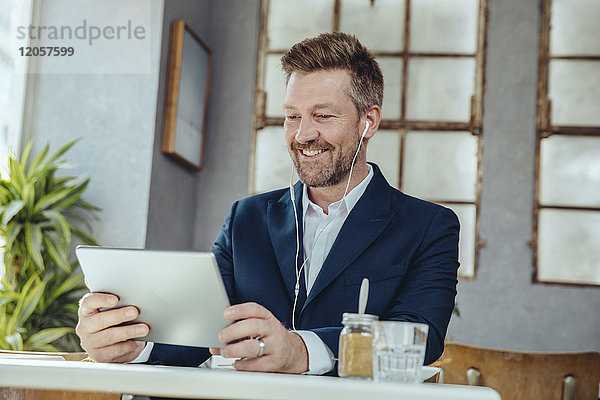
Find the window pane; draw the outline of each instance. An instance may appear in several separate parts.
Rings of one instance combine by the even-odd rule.
[[[367,152],[367,160],[377,164],[390,185],[397,187],[399,186],[399,174],[401,137],[399,131],[385,130],[380,130],[368,141]]]
[[[475,53],[477,44],[477,19],[479,4],[479,0],[419,0],[411,2],[410,52]]]
[[[13,78],[13,72],[12,67],[5,62],[0,58],[0,105],[8,104],[11,93],[11,90]]]
[[[0,59],[0,174],[4,177],[8,176],[7,165],[9,148],[20,136],[19,132],[16,132],[14,125],[16,119],[15,116],[20,116],[20,103],[15,100],[15,89],[17,77],[12,67]]]
[[[409,61],[407,101],[407,119],[414,120],[459,121],[467,122],[470,118],[470,99],[474,91],[475,60],[470,58],[428,58],[414,58]]]
[[[550,37],[550,49],[551,55],[600,55],[600,1],[596,0],[552,0],[551,24]]]
[[[600,212],[541,209],[540,213],[537,276],[539,281],[555,282],[600,284],[600,226]]]
[[[541,141],[540,200],[541,204],[600,207],[600,137],[578,137],[552,136]]]
[[[257,132],[255,156],[255,168],[254,193],[258,193],[289,186],[289,182],[292,165],[286,146],[282,127],[268,127]]]
[[[552,125],[572,125],[579,126],[600,125],[600,96],[598,90],[600,86],[600,61],[579,61],[555,60],[550,62],[549,91],[549,96],[552,102]]]
[[[0,33],[8,33],[10,29],[10,23],[13,4],[12,4],[14,0],[10,0],[8,1],[4,1],[0,10]]]
[[[283,117],[283,103],[284,103],[286,87],[285,82],[285,75],[282,69],[280,59],[281,55],[268,55],[265,59],[265,90],[267,94],[266,103],[266,115],[270,117],[276,116]]]
[[[403,190],[412,195],[428,199],[462,201],[475,201],[476,193],[477,159],[477,138],[469,133],[427,132],[409,132],[406,138],[404,156],[403,181]]]
[[[268,20],[269,44],[269,49],[275,49],[286,50],[294,44],[308,37],[312,37],[324,32],[331,31],[333,20],[333,0],[303,0],[299,1],[279,0],[270,0],[270,4]]]
[[[453,210],[457,215],[460,221],[459,256],[460,267],[459,268],[459,276],[464,277],[474,277],[475,267],[475,243],[476,239],[475,235],[476,205],[441,204]]]
[[[356,35],[363,45],[364,45],[372,51],[402,51],[403,47],[404,17],[404,11],[405,5],[403,0],[378,0],[373,3],[363,0],[342,0],[340,15],[340,30],[344,32]]]
[[[401,101],[402,69],[402,59],[397,57],[383,57],[377,59],[384,76],[384,98],[382,110],[382,119],[400,119]]]

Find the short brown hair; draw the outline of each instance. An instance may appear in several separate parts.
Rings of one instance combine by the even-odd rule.
[[[322,33],[316,37],[306,39],[294,45],[282,56],[281,61],[283,69],[286,74],[286,83],[293,72],[302,72],[307,73],[322,70],[334,70],[338,69],[350,71],[351,81],[349,94],[359,114],[360,114],[373,105],[382,106],[383,98],[383,75],[377,62],[367,49],[358,40],[355,36],[340,32]]]

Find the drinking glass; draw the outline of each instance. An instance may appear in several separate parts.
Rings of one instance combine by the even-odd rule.
[[[406,383],[421,383],[421,372],[424,360],[428,330],[428,325],[419,323],[392,321],[383,321],[375,323],[373,337],[373,376],[375,381],[390,381]]]

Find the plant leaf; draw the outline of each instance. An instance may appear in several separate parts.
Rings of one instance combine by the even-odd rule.
[[[94,230],[92,226],[87,219],[82,216],[82,215],[72,212],[73,208],[72,206],[69,210],[65,210],[64,213],[65,217],[68,218],[71,223],[77,222],[85,226],[85,229],[90,232]]]
[[[102,211],[102,209],[80,198],[75,204],[80,208],[84,209],[88,211],[98,211],[96,212]]]
[[[76,164],[70,162],[64,161],[60,161],[55,164],[52,166],[58,169],[71,169],[76,167]]]
[[[41,229],[39,225],[26,222],[25,225],[25,243],[30,256],[31,256],[34,263],[42,272],[45,268],[41,252],[42,236]]]
[[[2,282],[2,285],[6,288],[13,288],[15,281],[15,271],[14,264],[16,256],[16,252],[11,249],[5,248],[4,260],[5,274],[5,278]]]
[[[50,296],[48,300],[49,304],[55,301],[59,297],[74,290],[84,289],[85,287],[83,284],[83,274],[77,274],[64,281]]]
[[[46,156],[49,150],[49,145],[46,145],[34,160],[32,164],[30,165],[28,173],[29,173],[29,177],[33,176],[36,172],[36,170],[38,166]]]
[[[69,327],[61,327],[57,328],[48,328],[37,332],[30,336],[26,341],[23,347],[28,350],[33,350],[38,348],[38,346],[46,345],[55,341],[59,339],[65,335],[69,333],[74,332],[74,329]]]
[[[69,225],[63,215],[59,212],[55,210],[47,210],[42,213],[44,217],[53,222],[55,229],[59,232],[59,236],[62,240],[63,246],[68,252],[68,247],[71,242],[71,230]]]
[[[44,291],[47,282],[39,282],[39,279],[37,283],[32,289],[31,292],[26,295],[23,299],[23,303],[20,315],[17,316],[17,327],[23,326],[23,323],[26,321],[36,308]]]
[[[32,286],[36,280],[39,282],[39,278],[35,275],[32,275],[24,285],[19,294],[16,306],[6,326],[6,334],[10,333],[15,332],[18,326],[18,321],[21,314],[24,306],[24,302]]]
[[[62,200],[68,196],[72,193],[72,189],[68,188],[64,188],[58,191],[52,192],[45,195],[35,204],[34,209],[34,214],[38,213],[49,208]]]
[[[98,246],[99,244],[92,236],[73,226],[71,226],[71,230],[73,234],[79,238],[83,243],[87,245]]]
[[[65,209],[69,207],[73,204],[78,200],[79,200],[81,196],[87,187],[89,183],[89,179],[86,179],[81,185],[71,188],[71,192],[66,198],[54,206],[58,209]]]
[[[34,205],[35,197],[35,192],[34,185],[29,182],[26,182],[23,187],[22,194],[22,198],[25,203],[25,209],[27,210],[28,216],[34,215],[33,214]]]
[[[6,348],[8,347],[6,343],[7,342],[1,342],[3,339],[7,334],[7,312],[6,307],[0,307],[0,343],[1,348]]]
[[[3,214],[2,221],[2,225],[6,226],[11,219],[22,210],[26,203],[22,200],[16,200],[12,202],[11,202],[6,209]]]
[[[16,351],[22,351],[23,349],[23,342],[21,334],[18,332],[13,332],[13,333],[5,337],[6,342],[9,344],[11,350]]]
[[[32,141],[29,141],[24,150],[21,156],[20,161],[21,159],[21,163],[24,167],[27,163],[27,160],[29,156],[33,143]]]
[[[4,306],[4,305],[12,302],[14,300],[10,298],[0,298],[0,307]]]
[[[23,225],[19,223],[15,222],[10,222],[7,226],[7,228],[6,247],[9,251],[11,249],[14,243],[14,242],[21,231],[23,227]]]
[[[2,286],[2,290],[4,291],[8,291],[12,292],[14,291],[14,287],[11,282],[9,282],[6,278],[1,280],[0,281],[0,285]]]
[[[80,140],[81,140],[81,137],[80,137],[69,142],[62,147],[56,152],[52,155],[48,161],[48,163],[50,163],[54,161],[60,157],[70,149],[74,144]]]
[[[46,345],[39,345],[34,348],[29,349],[27,349],[32,351],[49,352],[58,352],[58,350],[55,346],[48,344],[44,344]]]
[[[78,310],[78,306],[77,304],[69,303],[64,306],[64,309],[68,310],[73,315],[77,315]]]
[[[58,187],[63,187],[67,184],[65,183],[69,181],[73,178],[70,176],[65,176],[63,177],[58,178],[54,179],[55,178],[51,179],[49,190],[53,190]]]
[[[23,165],[21,165],[13,156],[9,156],[9,173],[16,193],[20,193],[24,184],[26,181]]]
[[[6,204],[8,203],[11,196],[9,195],[11,195],[10,191],[5,188],[4,186],[0,185],[0,204]]]
[[[0,290],[0,307],[1,307],[9,303],[16,301],[19,297],[18,293],[13,293],[2,290],[1,292]]]
[[[43,240],[46,248],[52,260],[65,272],[70,273],[72,269],[67,259],[67,255],[68,249],[64,250],[64,246],[58,246],[58,247],[54,244],[54,240],[47,236],[44,236]]]

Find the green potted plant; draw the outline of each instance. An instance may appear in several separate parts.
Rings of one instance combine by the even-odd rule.
[[[0,283],[0,349],[38,351],[75,351],[80,348],[73,329],[77,321],[77,302],[84,288],[82,274],[76,272],[77,262],[71,254],[72,237],[76,237],[84,244],[98,245],[95,239],[72,223],[78,221],[87,225],[87,231],[91,230],[86,219],[100,209],[81,198],[90,180],[80,176],[58,176],[57,171],[69,165],[60,159],[77,140],[68,143],[53,154],[49,154],[48,145],[28,164],[32,143],[28,143],[19,161],[12,154],[8,160],[8,176],[0,176],[0,239],[3,243],[4,274]]]

